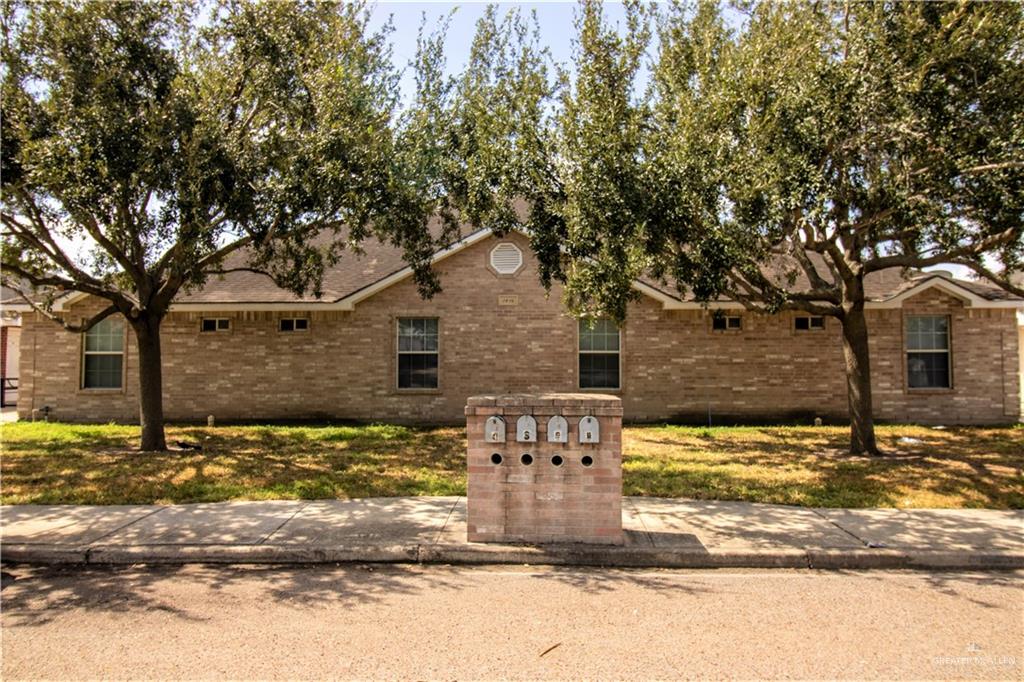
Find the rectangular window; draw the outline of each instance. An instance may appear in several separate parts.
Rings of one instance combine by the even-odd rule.
[[[907,321],[907,375],[909,388],[951,388],[949,328],[949,318],[945,316],[908,316]]]
[[[86,389],[121,389],[123,384],[124,348],[124,323],[121,319],[107,318],[92,326],[85,334],[83,349],[83,364],[82,387]]]
[[[279,330],[282,332],[286,332],[307,331],[309,328],[309,322],[307,318],[283,318],[279,320]]]
[[[605,389],[618,389],[620,385],[620,332],[612,321],[605,319],[590,320],[580,319],[579,324],[579,387],[586,389],[600,388]]]
[[[712,319],[712,329],[720,331],[731,330],[738,330],[742,329],[742,318],[738,316],[715,315]]]
[[[227,318],[203,318],[201,321],[201,332],[211,332],[228,331],[230,328],[230,320]]]
[[[800,331],[821,330],[825,328],[824,316],[801,316],[795,318],[795,330]]]
[[[438,387],[439,346],[438,341],[438,320],[434,318],[399,318],[398,323],[398,387],[402,389],[434,389]]]

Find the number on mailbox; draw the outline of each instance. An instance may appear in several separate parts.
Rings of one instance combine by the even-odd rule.
[[[598,420],[592,416],[584,416],[579,423],[579,443],[596,443],[600,441],[599,426]]]
[[[536,420],[531,415],[521,415],[517,421],[516,440],[519,442],[536,442],[536,435],[537,429]]]
[[[548,442],[561,443],[568,443],[568,425],[567,421],[564,417],[555,415],[550,418],[547,425],[547,438]]]
[[[485,423],[485,441],[491,443],[504,443],[506,439],[506,427],[504,419],[499,416],[490,416]]]

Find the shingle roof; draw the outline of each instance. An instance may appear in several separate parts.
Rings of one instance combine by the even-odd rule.
[[[880,302],[889,300],[919,285],[927,279],[938,277],[955,284],[978,296],[991,301],[1021,301],[1021,298],[993,284],[983,281],[966,280],[954,277],[949,272],[909,270],[905,272],[898,267],[869,273],[865,278],[865,290],[866,300],[872,302]],[[785,261],[781,259],[770,268],[769,278],[777,284],[783,284],[787,273],[793,271],[796,276],[792,286],[797,290],[805,290],[810,288],[810,283],[805,273],[796,265],[795,260]],[[693,301],[691,293],[681,296],[672,281],[660,282],[647,278],[641,278],[642,282],[664,294],[680,300]],[[829,272],[823,261],[823,257],[815,253],[807,254],[818,266],[818,271],[826,280],[830,280]]]
[[[323,295],[319,300],[310,294],[300,297],[276,286],[268,276],[249,272],[235,272],[211,278],[201,289],[189,292],[178,299],[182,303],[198,304],[235,303],[289,303],[332,302],[345,298],[406,268],[400,249],[371,237],[362,243],[362,254],[345,253],[337,265],[326,273],[322,287]],[[869,274],[865,279],[865,291],[868,301],[879,302],[888,300],[920,284],[923,280],[933,277],[941,277],[989,301],[1013,301],[1022,299],[992,284],[955,278],[946,273],[911,271],[905,273],[896,267]],[[693,300],[692,295],[681,296],[672,282],[661,282],[648,278],[641,278],[642,282],[667,296],[681,300]],[[226,263],[227,267],[243,265],[247,256],[243,253],[237,253]],[[797,267],[796,287],[808,287],[808,279]],[[780,282],[788,268],[781,263],[774,269]],[[466,231],[461,235],[465,238],[477,232]],[[823,266],[818,269],[824,274],[829,271]],[[436,232],[440,227],[435,223],[432,227]],[[817,259],[822,258],[817,254],[808,254]]]
[[[269,276],[257,273],[240,271],[212,277],[200,288],[182,293],[177,299],[178,303],[203,305],[285,303],[331,303],[350,296],[404,270],[407,266],[403,259],[401,249],[371,237],[361,244],[361,253],[345,252],[337,265],[326,272],[322,286],[322,295],[319,299],[308,293],[300,297],[277,286]],[[868,301],[879,302],[891,299],[931,278],[940,277],[984,299],[995,302],[1024,300],[992,284],[955,278],[946,273],[912,271],[905,273],[899,269],[893,268],[869,274],[864,283]],[[692,295],[681,295],[673,283],[641,277],[641,283],[667,297],[681,301],[693,301]],[[224,268],[243,267],[249,255],[239,251],[227,259]],[[0,301],[8,305],[22,302],[13,291],[4,287]],[[798,275],[795,286],[807,287],[807,279],[797,267]],[[462,240],[487,231],[465,229],[461,236]],[[434,234],[440,234],[440,224],[435,219],[430,226]],[[781,280],[787,267],[775,267],[774,271]],[[822,273],[828,273],[826,268],[820,267]]]
[[[363,241],[360,246],[362,253],[345,252],[336,266],[325,271],[322,286],[322,296],[318,299],[310,293],[299,296],[277,286],[269,276],[252,272],[234,272],[211,277],[202,288],[186,292],[177,299],[180,303],[245,303],[332,302],[342,299],[407,267],[400,248],[371,237]],[[249,254],[243,250],[231,255],[224,264],[225,269],[244,266]],[[435,220],[431,223],[430,228],[435,237],[441,234],[440,222]],[[461,238],[469,236],[473,231],[462,232]]]

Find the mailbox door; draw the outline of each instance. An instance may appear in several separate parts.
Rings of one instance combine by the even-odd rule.
[[[506,440],[506,429],[504,419],[499,416],[490,416],[485,423],[485,441],[489,443],[504,443]]]
[[[523,415],[517,420],[516,439],[519,442],[536,442],[537,429],[536,420],[530,415]]]
[[[550,418],[547,425],[547,438],[548,442],[559,443],[568,443],[568,425],[567,421],[564,417],[555,415]]]
[[[588,443],[596,443],[600,442],[600,432],[598,419],[592,416],[584,416],[579,423],[579,441],[581,444]]]

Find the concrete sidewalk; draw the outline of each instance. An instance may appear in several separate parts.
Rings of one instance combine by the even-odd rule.
[[[256,563],[385,562],[582,565],[683,568],[708,567],[1024,569],[1024,512],[989,510],[816,509],[747,503],[625,497],[622,509],[627,542],[621,547],[574,545],[521,546],[466,542],[466,501],[462,496],[344,500],[231,502],[166,506],[0,506],[0,558],[8,562],[113,564],[152,563]]]

